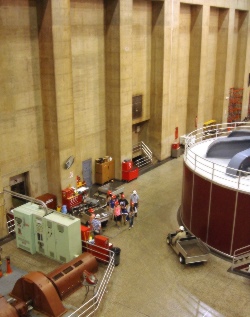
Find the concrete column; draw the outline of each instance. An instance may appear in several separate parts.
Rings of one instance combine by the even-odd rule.
[[[5,235],[7,231],[6,230],[6,220],[5,213],[6,215],[4,208],[4,198],[2,182],[2,178],[0,178],[0,237],[4,236]],[[1,174],[1,167],[0,169],[0,176]]]
[[[234,73],[232,70],[232,68],[234,64],[235,57],[234,38],[234,28],[235,10],[231,8],[229,9],[228,10],[228,29],[226,45],[224,48],[226,55],[224,56],[225,60],[225,82],[224,91],[223,112],[223,116],[222,114],[223,119],[222,122],[227,122],[228,110],[228,106],[229,102],[228,99],[226,99],[229,95],[229,89],[234,86]]]
[[[197,80],[193,78],[189,78],[192,89],[192,93],[193,95],[197,93],[197,100],[198,102],[197,107],[197,111],[195,114],[195,101],[191,108],[193,111],[191,116],[188,118],[190,119],[189,126],[193,131],[195,128],[195,118],[197,114],[197,128],[202,127],[205,120],[206,104],[206,89],[210,89],[214,90],[214,86],[210,87],[206,80],[207,76],[207,64],[208,58],[207,54],[208,50],[207,48],[208,42],[209,24],[210,12],[210,7],[204,4],[203,7],[199,7],[193,8],[194,15],[192,15],[193,19],[192,24],[193,22],[194,29],[198,28],[193,34],[193,50],[197,52],[190,58],[195,59],[199,57],[201,59],[198,61],[193,60],[192,66],[196,63],[199,64],[197,72],[198,81],[198,89],[194,86],[192,88],[192,82]],[[196,49],[195,45],[196,37],[196,31],[198,36],[197,43],[198,49]]]
[[[60,202],[61,196],[61,189],[65,188],[69,185],[75,185],[74,164],[68,171],[63,167],[67,158],[75,155],[74,107],[73,102],[72,75],[71,52],[70,0],[47,0],[38,4],[39,43],[43,107],[46,155],[48,180],[48,191],[57,195]]]
[[[149,144],[154,154],[160,160],[161,160],[171,155],[171,145],[175,140],[175,129],[178,125],[178,115],[176,109],[176,91],[178,47],[178,26],[180,5],[178,1],[157,1],[152,3],[152,50],[151,69],[152,73],[151,78],[151,106],[149,128]]]
[[[218,122],[216,123],[226,122],[227,110],[225,113],[225,108],[228,102],[226,98],[228,94],[226,84],[226,73],[227,59],[229,56],[228,52],[229,30],[229,9],[219,9],[218,26],[218,37],[217,44],[216,63],[215,82],[214,93],[213,114],[213,118]]]
[[[105,28],[106,26],[105,36],[106,86],[106,119],[107,131],[106,135],[107,149],[107,155],[110,155],[115,161],[116,178],[121,179],[121,162],[125,159],[132,158],[132,8],[133,0],[107,0],[105,3]]]
[[[195,129],[195,119],[198,115],[198,120],[202,122],[203,115],[200,108],[200,114],[198,112],[200,76],[201,69],[202,39],[202,6],[192,5],[191,8],[191,19],[190,42],[189,69],[188,84],[187,114],[186,132],[189,133]],[[204,55],[204,49],[203,52]]]
[[[246,11],[238,11],[238,22],[235,26],[238,32],[237,47],[236,59],[235,78],[235,83],[234,88],[243,88],[242,112],[242,120],[246,116],[248,112],[249,90],[248,84],[249,64],[249,41],[247,41],[247,37],[249,33],[249,13]]]
[[[180,132],[181,128],[178,123],[180,114],[176,106],[177,100],[177,81],[178,77],[177,73],[178,65],[178,41],[179,27],[180,5],[180,1],[165,1],[164,6],[164,14],[165,18],[164,29],[164,40],[165,44],[164,51],[163,85],[163,104],[162,121],[163,123],[162,130],[161,153],[160,158],[163,159],[171,155],[171,146],[175,139],[175,129],[178,128],[178,132]]]
[[[149,133],[149,144],[151,149],[158,159],[161,159],[162,145],[163,118],[162,113],[163,115],[164,89],[163,85],[164,71],[164,49],[166,40],[164,36],[164,24],[165,20],[164,11],[164,2],[152,2],[152,33],[151,46],[152,44],[151,53],[151,97],[150,110]]]

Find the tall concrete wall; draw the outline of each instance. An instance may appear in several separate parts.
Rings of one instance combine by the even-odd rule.
[[[132,144],[144,140],[159,160],[171,155],[171,145],[175,140],[175,127],[179,128],[180,136],[195,129],[195,117],[198,116],[198,128],[206,121],[213,118],[220,122],[226,121],[228,106],[227,95],[231,87],[244,88],[242,118],[247,115],[249,99],[248,75],[250,71],[249,51],[250,0],[168,1],[128,0],[48,0],[44,1],[26,0],[1,0],[0,5],[0,94],[0,134],[1,138],[0,171],[0,190],[10,187],[10,177],[26,173],[28,194],[35,197],[47,192],[56,194],[60,203],[62,189],[70,184],[75,185],[76,174],[82,176],[82,161],[91,158],[93,171],[96,158],[110,154],[115,160],[116,178],[121,179],[121,161],[132,157]],[[143,94],[142,118],[132,119],[132,95]],[[5,212],[11,207],[11,198],[2,194],[3,206],[0,206],[0,220],[4,219]],[[65,160],[73,154],[75,162],[69,170],[64,169]]]
[[[38,34],[36,1],[20,0],[19,2],[5,1],[1,1],[0,8],[0,57],[1,61],[0,82],[0,142],[1,146],[0,157],[0,186],[1,184],[0,192],[5,188],[9,189],[10,181],[10,177],[23,173],[28,173],[28,183],[29,195],[34,196],[43,191],[47,191],[47,183],[46,162],[43,121],[41,88],[39,56],[39,45]],[[1,194],[0,211],[0,227],[5,229],[6,225],[5,220],[5,212],[12,205],[11,196]]]
[[[106,112],[105,104],[106,100],[105,79],[105,28],[104,21],[105,9],[103,1],[96,0],[90,1],[79,1],[73,0],[71,3],[71,41],[72,63],[73,91],[74,111],[75,133],[76,164],[75,171],[76,175],[82,176],[82,161],[92,158],[94,164],[95,159],[110,154],[106,152],[106,116],[110,112]]]

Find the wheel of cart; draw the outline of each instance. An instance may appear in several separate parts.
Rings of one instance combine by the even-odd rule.
[[[186,262],[184,257],[180,254],[179,255],[179,260],[181,264],[185,264],[185,262]]]

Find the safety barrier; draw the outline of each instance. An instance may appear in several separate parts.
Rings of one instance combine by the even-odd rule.
[[[153,158],[153,154],[152,152],[146,144],[142,141],[137,144],[133,146],[133,153],[139,152],[142,157],[137,159],[134,163],[139,169],[140,169],[149,165],[152,164]]]
[[[7,226],[8,234],[15,233],[15,223],[14,219],[11,219],[7,221]]]
[[[185,145],[184,160],[187,166],[201,175],[205,178],[209,179],[215,183],[222,184],[223,186],[233,188],[245,192],[250,192],[250,173],[245,171],[237,170],[230,168],[225,165],[219,164],[210,159],[208,159],[200,154],[201,151],[198,152],[197,147],[198,142],[201,147],[207,148],[209,143],[218,138],[222,137],[226,137],[231,131],[236,130],[250,130],[250,122],[236,122],[234,123],[230,123],[216,124],[209,127],[209,131],[207,128],[201,128],[194,131],[187,135],[185,141]],[[230,177],[231,173],[234,177]],[[232,171],[230,174],[230,170]]]
[[[114,269],[115,265],[115,254],[113,251],[109,250],[109,259],[107,268],[100,283],[96,292],[91,299],[90,299],[73,312],[67,317],[85,317],[92,316],[96,311],[100,305],[102,299],[105,293],[108,284]],[[99,252],[95,250],[95,253],[99,253],[100,257],[96,256],[97,260],[99,257],[103,262],[103,259],[102,254],[106,255],[107,249],[100,247],[98,247]],[[91,248],[92,244],[88,242],[84,242],[86,250],[91,252]],[[102,252],[102,250],[104,251],[106,252]]]
[[[231,270],[234,271],[241,271],[241,273],[250,274],[249,265],[250,267],[250,247],[249,245],[242,248],[235,250],[234,252]]]

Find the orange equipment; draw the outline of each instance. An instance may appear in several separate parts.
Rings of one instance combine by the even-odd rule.
[[[10,265],[10,256],[6,256],[6,273],[9,274],[13,273],[13,272]]]

